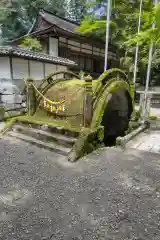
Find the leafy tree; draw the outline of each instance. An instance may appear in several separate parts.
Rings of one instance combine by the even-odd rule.
[[[143,12],[142,17],[142,25],[141,29],[142,29],[139,34],[135,33],[126,43],[129,47],[134,46],[138,43],[140,48],[140,50],[141,64],[147,65],[148,61],[148,56],[149,48],[152,41],[154,43],[153,47],[152,68],[152,78],[158,80],[159,83],[159,79],[160,55],[160,4],[158,4],[156,8],[154,7],[153,6],[151,10],[147,12]],[[151,28],[152,24],[156,24],[154,29]]]
[[[50,11],[51,12],[60,16],[67,17],[71,19],[76,21],[80,21],[82,18],[84,14],[85,9],[84,8],[84,4],[83,4],[85,0],[0,0],[0,35],[2,40],[3,38],[3,41],[9,41],[13,39],[17,38],[28,33],[28,32],[35,20],[38,13],[41,9],[45,9]]]
[[[31,24],[29,20],[25,14],[25,8],[24,10],[22,3],[21,5],[21,0],[16,0],[12,1],[6,0],[6,4],[5,6],[6,8],[4,17],[1,20],[1,36],[3,37],[4,41],[19,37],[20,36],[25,34],[30,26],[31,26]],[[2,12],[2,9],[0,9],[0,16]]]
[[[86,0],[68,0],[67,4],[66,5],[66,9],[67,9],[66,13],[66,17],[78,23],[80,23],[84,16],[86,12],[85,4]]]
[[[11,0],[1,0],[4,1],[0,3],[0,18],[1,36],[3,39],[5,41],[14,39],[26,34],[28,32],[36,18],[37,14],[40,10],[40,9],[44,9],[52,11],[53,13],[57,13],[62,16],[65,16],[65,5],[63,0]]]
[[[158,14],[158,8],[154,12],[152,1],[147,0],[143,0],[142,24],[141,29],[143,30],[137,37],[137,28],[138,22],[140,1],[132,0],[133,1],[121,0],[113,0],[112,3],[112,8],[110,26],[110,43],[117,45],[118,48],[122,50],[121,67],[130,75],[129,73],[133,72],[134,66],[134,60],[136,44],[137,42],[141,43],[139,48],[138,69],[141,74],[141,79],[145,78],[146,67],[148,59],[148,50],[147,43],[149,47],[150,39],[156,39],[160,38],[160,31],[156,30],[151,30],[151,25],[155,18],[160,22],[160,14]],[[86,4],[86,8],[90,10],[88,14],[85,17],[77,31],[83,34],[100,39],[105,41],[106,19],[106,9],[107,11],[106,1],[102,0],[92,0],[90,3]],[[154,59],[152,67],[155,68],[155,63],[157,66],[160,64],[159,59],[157,63],[157,56],[160,52],[159,47],[156,42],[155,52],[153,59]]]
[[[132,39],[128,39],[130,40],[127,42],[127,44],[132,45],[136,44],[138,41],[138,43],[140,46],[144,45],[149,47],[151,42],[151,41],[155,44],[159,44],[160,42],[160,2],[155,9],[154,7],[151,11],[144,15],[144,14],[142,15],[143,21],[142,29],[140,33],[139,34],[135,34]],[[152,24],[155,24],[155,28],[153,30],[151,27]],[[148,27],[150,28],[146,28],[146,26]]]
[[[42,49],[42,47],[39,41],[31,38],[32,37],[26,37],[22,42],[19,47],[27,49],[33,51],[40,52]]]

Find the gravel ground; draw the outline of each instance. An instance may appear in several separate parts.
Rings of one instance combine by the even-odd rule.
[[[74,164],[68,163],[65,158],[20,141],[11,141],[8,139],[0,139],[0,239],[3,240],[60,240],[89,240],[93,239],[104,240],[160,240],[160,155],[141,151],[131,150],[121,151],[123,150],[113,148],[100,150],[94,153]]]

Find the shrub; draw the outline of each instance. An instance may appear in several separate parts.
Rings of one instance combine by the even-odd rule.
[[[157,116],[151,115],[150,115],[149,119],[152,120],[157,120]]]
[[[39,41],[35,39],[33,39],[30,37],[26,37],[19,46],[20,48],[24,48],[32,51],[40,52],[42,49],[42,47]]]

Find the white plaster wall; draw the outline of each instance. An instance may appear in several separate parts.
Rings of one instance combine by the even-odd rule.
[[[58,39],[54,38],[51,38],[50,36],[49,41],[49,54],[53,56],[58,56]]]
[[[11,78],[10,69],[10,64],[9,57],[0,57],[0,78],[10,79]]]
[[[42,62],[38,61],[31,60],[29,61],[30,69],[30,76],[35,80],[40,80],[44,78],[44,69],[43,69],[44,67]]]
[[[28,67],[28,60],[26,60],[19,58],[12,58],[13,74],[13,79],[25,79],[29,76]]]
[[[56,71],[56,65],[54,64],[45,63],[45,76],[47,76],[52,73]]]
[[[57,71],[67,71],[67,66],[59,65],[57,65]]]
[[[57,65],[57,71],[67,71],[67,67],[62,65]],[[57,74],[57,78],[63,78],[65,76],[63,74],[59,74],[58,76]]]

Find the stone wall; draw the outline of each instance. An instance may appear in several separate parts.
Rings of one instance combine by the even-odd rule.
[[[6,112],[6,116],[13,116],[21,114],[23,112],[25,112],[26,108],[26,97],[24,92],[23,94],[24,87],[25,85],[23,81],[21,80],[12,81],[11,79],[0,79],[0,108],[4,108],[7,113]]]

